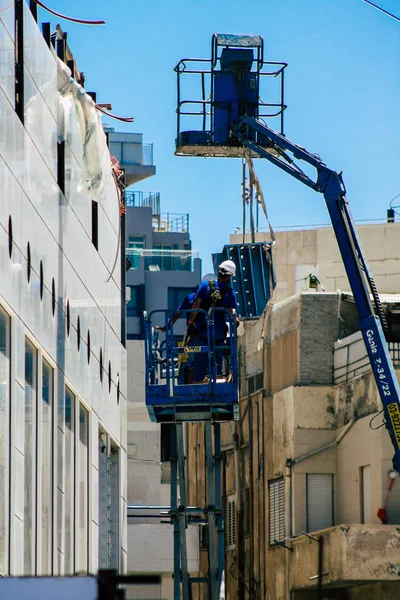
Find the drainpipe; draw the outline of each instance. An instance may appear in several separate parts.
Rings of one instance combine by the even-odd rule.
[[[235,478],[236,483],[235,488],[235,498],[236,512],[239,513],[240,511],[240,490],[239,467],[239,458],[238,454],[239,450],[238,445],[238,425],[237,421],[233,421],[233,442],[234,456]]]
[[[287,459],[286,466],[292,468],[296,464],[311,457],[339,444],[340,442],[350,429],[357,420],[357,416],[354,416],[345,427],[343,430],[335,440],[321,447],[311,451],[299,457],[292,459]]]
[[[285,499],[285,525],[286,537],[292,538],[293,534],[292,529],[292,500],[293,496],[292,489],[293,469],[292,464],[287,461],[286,464],[285,490],[284,489]],[[290,574],[289,561],[291,552],[285,552],[285,568],[286,590],[286,600],[291,600],[290,585]]]

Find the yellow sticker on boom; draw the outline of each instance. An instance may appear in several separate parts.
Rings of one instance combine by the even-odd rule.
[[[201,352],[201,347],[185,347],[184,349],[185,353]]]
[[[397,403],[392,403],[387,406],[390,418],[392,423],[393,429],[399,449],[400,449],[400,411]]]

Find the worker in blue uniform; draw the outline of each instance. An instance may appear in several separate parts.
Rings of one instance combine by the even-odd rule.
[[[184,311],[188,311],[192,309],[194,300],[199,286],[196,286],[193,292],[187,295],[183,300],[172,317],[168,322],[167,326],[168,328],[175,324],[175,323],[181,316]],[[166,326],[155,326],[155,328],[165,333],[166,329]],[[188,325],[191,312],[186,312],[187,325]]]
[[[173,315],[171,320],[168,321],[167,327],[170,328],[181,316],[184,311],[186,311],[185,315],[187,321],[187,325],[189,325],[190,315],[192,314],[189,312],[191,308],[192,309],[195,297],[200,286],[203,282],[207,281],[207,282],[215,278],[215,274],[207,274],[202,277],[201,283],[194,288],[194,291],[186,296],[178,307]],[[165,332],[166,328],[165,326],[155,326],[155,329]]]
[[[236,274],[236,267],[232,260],[228,260],[222,262],[219,266],[217,279],[205,280],[199,286],[193,304],[193,310],[189,317],[186,337],[189,341],[188,346],[203,346],[208,343],[206,318],[204,312],[196,312],[199,308],[209,313],[213,312],[214,328],[210,341],[214,341],[216,346],[220,346],[224,345],[228,331],[225,311],[212,311],[213,308],[223,308],[233,312],[236,308],[236,294],[230,284],[232,276]],[[204,353],[196,353],[193,357],[194,381],[199,382],[203,381],[205,376],[208,362],[208,356]],[[217,351],[217,363],[219,366],[222,361],[222,351]]]

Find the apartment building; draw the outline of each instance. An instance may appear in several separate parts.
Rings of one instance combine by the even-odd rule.
[[[126,570],[126,354],[123,327],[125,308],[122,301],[119,196],[112,173],[110,155],[96,107],[79,83],[84,83],[62,30],[44,22],[39,29],[34,3],[6,3],[2,3],[0,14],[0,327],[0,500],[0,575],[67,575],[97,572],[99,568]]]
[[[172,600],[173,596],[173,526],[168,523],[166,514],[170,503],[170,467],[168,451],[169,426],[150,422],[145,402],[144,328],[143,311],[166,310],[174,311],[186,295],[192,292],[201,279],[201,261],[198,254],[191,247],[189,215],[165,213],[161,211],[160,194],[133,190],[128,190],[126,194],[126,256],[128,269],[126,273],[127,307],[128,397],[128,571],[136,576],[136,582],[127,592],[127,597]],[[188,540],[189,569],[193,571],[198,569],[198,528],[191,528]],[[183,334],[186,322],[183,317],[174,327],[175,332]]]
[[[275,253],[278,299],[269,305],[258,320],[247,320],[239,348],[240,380],[240,417],[237,424],[224,424],[222,444],[224,460],[223,479],[225,522],[225,598],[262,598],[266,600],[340,598],[397,598],[400,592],[400,572],[398,567],[400,482],[392,467],[393,450],[389,435],[382,421],[381,404],[358,325],[358,319],[352,293],[335,291],[336,284],[349,291],[332,231],[278,232]],[[400,375],[399,344],[399,259],[396,239],[399,223],[359,227],[359,233],[377,281],[390,326],[389,348],[395,368]],[[198,441],[203,439],[202,424],[189,426],[187,449],[190,503],[197,506],[204,502],[204,456]],[[200,553],[200,575],[208,569],[206,551]],[[208,598],[204,587],[196,597]],[[238,242],[237,236],[231,236],[231,243]]]

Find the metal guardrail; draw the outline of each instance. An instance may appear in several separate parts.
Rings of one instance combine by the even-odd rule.
[[[140,258],[144,259],[144,270],[155,271],[183,271],[194,272],[194,261],[199,258],[199,251],[175,250],[158,250],[152,249],[126,248],[126,256],[130,261],[131,265],[130,269],[138,269],[140,266]]]
[[[125,192],[125,199],[126,207],[141,208],[152,208],[152,213],[153,217],[160,215],[160,192],[155,192],[129,191],[129,190]]]
[[[143,144],[143,160],[142,164],[146,166],[153,166],[153,146],[152,142],[147,144]]]
[[[345,383],[362,374],[371,370],[370,362],[366,350],[365,351],[365,355],[360,356],[355,360],[351,361],[350,358],[351,347],[357,344],[363,343],[362,337],[341,347],[342,352],[346,350],[347,356],[345,363],[339,367],[333,368],[333,377],[335,385],[342,383]],[[388,347],[394,368],[400,368],[400,342],[389,342]]]
[[[189,233],[189,213],[160,213],[160,192],[127,191],[125,194],[126,207],[131,208],[151,208],[153,220],[152,225],[154,231],[159,232]]]
[[[189,214],[169,213],[163,213],[153,218],[153,231],[163,232],[184,233],[189,233]]]

